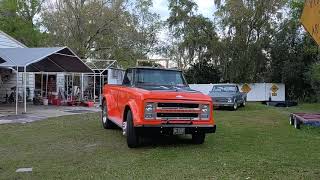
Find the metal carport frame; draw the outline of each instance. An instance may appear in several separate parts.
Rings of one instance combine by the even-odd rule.
[[[102,103],[101,100],[102,100],[101,97],[102,92],[101,88],[103,83],[104,85],[104,77],[102,82],[101,80],[101,77],[103,77],[103,73],[109,69],[111,67],[117,64],[117,60],[112,60],[94,59],[84,59],[83,61],[92,69],[93,73],[82,73],[82,79],[84,75],[90,76],[91,75],[95,76],[94,77],[94,83],[96,80],[96,78],[97,74],[100,78],[99,85],[100,85],[99,92],[100,93],[99,97],[99,101],[100,105]],[[97,67],[96,62],[104,62],[109,64],[105,67],[101,68],[102,67]],[[93,93],[94,99],[94,103],[95,101],[95,82],[94,85],[94,95]],[[83,87],[81,88],[82,92],[82,97],[83,95]]]
[[[5,67],[10,68],[15,70],[17,74],[17,81],[16,87],[18,87],[18,73],[23,71],[24,101],[24,112],[27,113],[26,100],[26,72],[67,72],[88,73],[93,72],[72,50],[67,47],[56,47],[54,48],[0,48],[0,54],[1,60],[0,67]],[[16,115],[18,112],[18,90],[16,90]]]

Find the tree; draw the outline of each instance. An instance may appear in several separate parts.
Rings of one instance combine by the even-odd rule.
[[[105,0],[67,0],[63,1],[57,1],[49,6],[43,13],[43,26],[46,27],[46,32],[52,36],[51,41],[52,45],[66,45],[70,47],[82,58],[115,59],[125,66],[133,65],[138,58],[145,58],[153,45],[156,41],[155,35],[158,30],[159,16],[149,11],[149,7],[152,5],[151,0],[136,0],[134,6],[134,11],[130,11],[129,6],[125,1],[113,0],[109,1]]]
[[[320,102],[320,64],[318,63],[314,64],[311,68],[310,73],[311,85],[313,89],[315,92],[315,96],[312,97],[319,102]]]
[[[302,28],[299,21],[302,12],[304,1],[300,0],[292,0],[289,4],[290,11],[287,17],[279,26],[270,47],[270,54],[271,60],[269,70],[269,76],[268,81],[273,82],[286,83],[287,98],[291,99],[306,100],[308,101],[315,98],[311,98],[314,93],[311,82],[312,80],[309,72],[308,72],[312,65],[318,61],[317,59],[318,47],[308,34]]]
[[[218,83],[220,82],[221,76],[220,72],[218,68],[212,64],[205,61],[201,62],[200,62],[193,65],[187,70],[185,72],[186,80],[187,78],[188,83],[199,84]]]
[[[268,56],[269,46],[272,40],[275,26],[276,27],[278,18],[277,13],[279,16],[281,8],[285,5],[285,1],[281,0],[263,1],[265,0],[226,0],[225,2],[217,1],[219,9],[216,13],[220,27],[223,33],[222,40],[224,44],[226,53],[224,55],[220,63],[222,67],[224,76],[228,80],[232,82],[261,82],[266,81],[265,76],[267,72],[267,66],[270,60]]]
[[[212,63],[214,61],[215,55],[214,51],[218,42],[218,38],[213,23],[209,19],[204,17],[201,15],[196,15],[197,5],[193,1],[189,0],[170,0],[169,3],[170,16],[167,20],[168,26],[171,31],[172,35],[177,39],[170,48],[170,53],[174,58],[177,62],[179,68],[185,69],[196,63],[199,67],[203,64],[202,62],[208,63],[208,62]]]
[[[42,6],[43,0],[0,0],[0,29],[7,33],[28,46],[33,47],[37,46],[42,45],[41,41],[45,36],[40,32],[39,27],[36,23],[35,17],[40,11]]]

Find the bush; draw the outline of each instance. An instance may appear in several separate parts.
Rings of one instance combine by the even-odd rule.
[[[310,76],[312,89],[314,90],[317,101],[320,102],[320,63],[317,63],[313,65],[310,71]]]

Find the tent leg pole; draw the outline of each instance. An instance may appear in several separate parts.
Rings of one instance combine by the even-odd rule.
[[[84,83],[83,85],[84,81],[83,83],[84,79],[84,75],[85,74],[81,73],[81,100],[83,100],[84,96],[84,92],[83,87],[84,89]]]
[[[26,81],[27,83],[26,78],[27,78],[26,75],[27,77],[26,72],[26,67],[24,67],[24,77],[23,75],[24,79],[23,77],[24,83],[24,112],[26,113],[27,112],[26,105],[26,99],[27,101],[26,96]]]
[[[93,86],[94,84],[93,94],[93,98],[95,104],[95,92],[96,86],[95,88],[96,80],[96,73],[94,73],[94,79]]]
[[[48,72],[46,75],[46,92],[45,90],[46,94],[46,98],[48,98]]]
[[[15,99],[16,103],[15,101],[16,105],[16,110],[15,111],[17,112],[15,112],[17,116],[18,112],[18,99],[19,101],[18,97],[19,99],[18,95],[19,97],[18,93],[19,95],[18,87],[18,83],[19,77],[18,79],[19,73],[18,66],[15,68],[17,68],[16,75],[16,101]]]
[[[74,91],[75,93],[74,88],[74,73],[72,73],[72,89],[71,87],[72,91],[71,96],[71,101],[73,101]]]
[[[100,73],[100,82],[99,80],[100,84],[100,85],[99,89],[100,91],[99,98],[99,102],[100,106],[102,103],[101,99],[102,91],[102,76]]]
[[[43,97],[43,72],[41,72],[41,89],[40,94],[41,92],[41,97]]]
[[[99,105],[102,105],[102,101],[103,95],[102,96],[103,91],[104,83],[105,85],[104,79],[104,75],[102,73],[102,82],[101,95],[101,104]]]
[[[68,75],[67,73],[65,77],[67,78],[66,81],[66,85],[67,83],[66,87],[66,91],[67,93],[66,92],[67,96],[67,102],[69,99],[68,98],[69,94],[68,90],[70,89],[68,87],[69,83],[69,75],[68,77],[69,73]]]

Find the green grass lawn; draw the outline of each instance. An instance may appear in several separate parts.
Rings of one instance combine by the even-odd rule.
[[[320,179],[320,128],[302,126],[301,131],[289,126],[288,116],[289,112],[320,111],[320,104],[307,104],[292,108],[280,108],[268,107],[260,104],[252,103],[236,112],[225,110],[215,111],[215,117],[217,124],[217,133],[208,135],[205,144],[201,145],[189,144],[188,137],[176,138],[160,138],[147,141],[143,147],[136,149],[129,149],[120,130],[105,130],[101,127],[98,114],[92,114],[60,117],[28,124],[22,124],[0,125],[0,179]],[[15,173],[16,169],[22,167],[33,167],[33,173]]]

